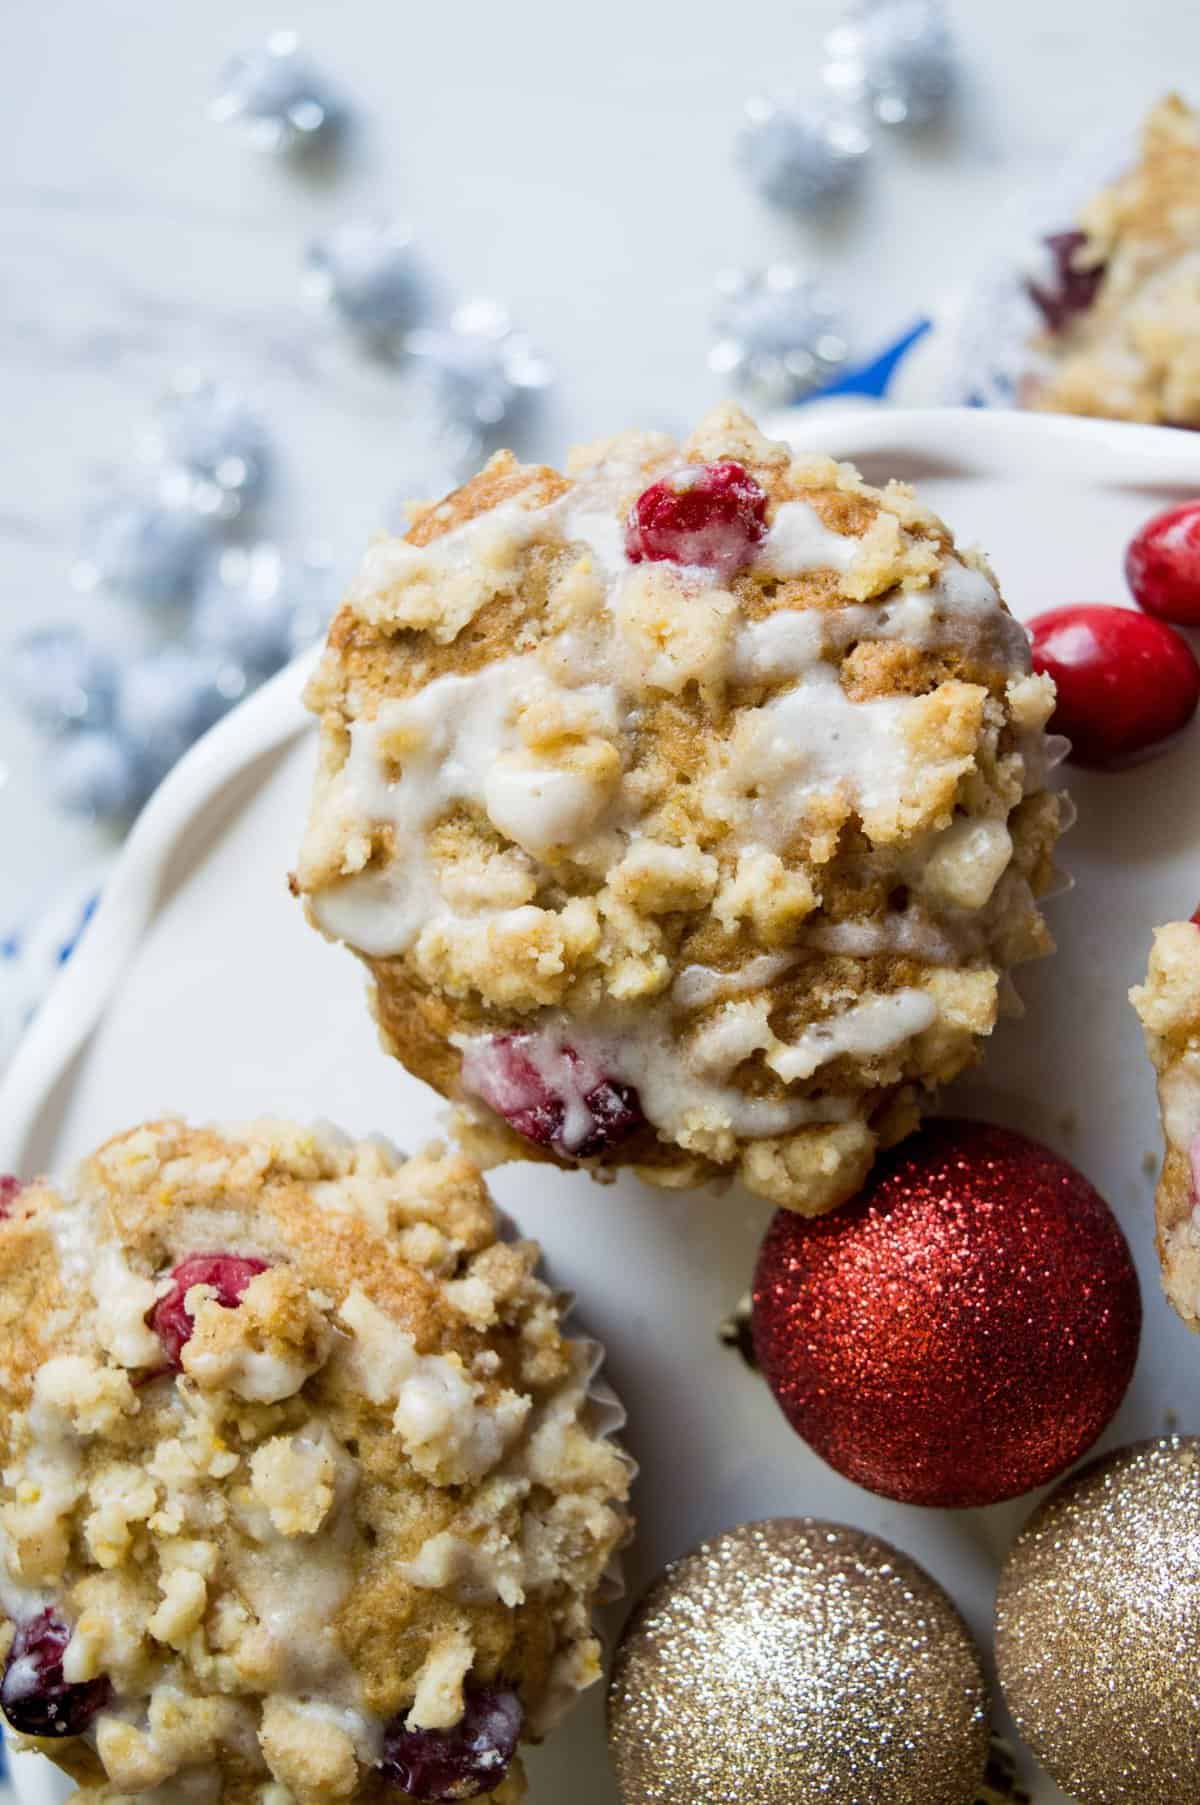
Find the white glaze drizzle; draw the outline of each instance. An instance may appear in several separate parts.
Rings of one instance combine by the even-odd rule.
[[[544,511],[527,508],[516,498],[499,504],[495,508],[442,534],[425,546],[416,545],[405,538],[386,536],[376,540],[369,546],[347,596],[351,603],[369,613],[399,582],[427,584],[431,590],[457,575],[471,571],[477,561],[487,558],[497,548],[518,550],[543,530]]]
[[[851,1097],[794,1097],[779,1101],[749,1096],[727,1081],[734,1068],[755,1049],[730,1036],[719,1047],[715,1038],[699,1048],[681,1042],[670,1004],[661,1002],[627,1010],[615,1007],[581,1018],[549,1010],[538,1018],[539,1034],[558,1047],[566,1040],[587,1065],[635,1088],[647,1120],[674,1137],[701,1120],[729,1128],[738,1136],[749,1139],[785,1134],[806,1124],[847,1120],[855,1111]],[[469,1071],[471,1058],[484,1056],[489,1037],[455,1037]]]
[[[12,1546],[7,1530],[0,1526],[0,1611],[16,1625],[20,1625],[41,1613],[53,1600],[49,1590],[28,1585],[12,1577]]]
[[[337,1707],[354,1714],[364,1740],[372,1735],[370,1715],[363,1711],[358,1676],[341,1647],[334,1620],[354,1581],[353,1555],[355,1523],[352,1501],[358,1476],[352,1460],[327,1431],[319,1439],[334,1457],[333,1498],[331,1509],[317,1534],[288,1536],[275,1533],[264,1510],[254,1502],[239,1507],[248,1537],[230,1555],[235,1585],[269,1636],[283,1675],[283,1690],[307,1696],[317,1693]]]
[[[797,500],[780,504],[759,550],[757,562],[763,570],[780,577],[787,577],[823,568],[830,568],[842,574],[848,569],[859,549],[859,541],[856,537],[839,534],[826,527],[816,510],[807,501]]]
[[[330,804],[351,819],[392,828],[399,855],[323,888],[312,903],[325,930],[375,957],[404,952],[428,923],[484,918],[519,926],[522,910],[483,907],[462,918],[444,895],[424,844],[429,828],[455,803],[480,808],[503,835],[537,861],[614,827],[627,843],[638,836],[638,809],[619,793],[614,799],[575,771],[540,763],[521,748],[513,716],[535,696],[566,698],[591,712],[596,732],[617,738],[635,699],[622,693],[620,658],[609,647],[628,570],[619,500],[646,478],[617,462],[540,511],[509,504],[419,550],[423,569],[444,556],[450,574],[468,567],[473,533],[533,538],[554,531],[587,549],[609,590],[607,624],[550,641],[541,650],[500,660],[466,677],[442,676],[406,700],[384,702],[377,721],[353,724],[350,752]],[[738,847],[785,848],[807,799],[840,786],[860,812],[897,806],[918,781],[918,752],[905,733],[916,699],[904,695],[852,702],[827,658],[863,638],[990,651],[1020,671],[1029,669],[1028,643],[983,572],[947,558],[935,582],[874,604],[851,603],[829,610],[783,611],[736,629],[730,662],[732,680],[785,687],[739,717],[739,733],[725,765],[706,783],[705,802]],[[746,1137],[782,1133],[804,1121],[840,1119],[852,1111],[843,1100],[800,1098],[777,1103],[752,1098],[681,1058],[668,1005],[570,1021],[543,1010],[537,1019],[549,1045],[561,1025],[574,1051],[637,1087],[647,1118],[669,1134],[698,1111],[716,1113]],[[761,566],[781,576],[824,567],[845,573],[861,541],[829,530],[807,501],[780,505],[759,554]],[[892,950],[935,961],[952,958],[960,936],[911,912],[878,922],[813,924],[807,945],[854,954]],[[844,1012],[844,1051],[886,1050],[930,1024],[935,1007],[925,992],[902,992]],[[772,982],[783,968],[769,955],[736,974],[680,974],[672,1002],[689,1009]],[[837,1055],[841,1030],[822,1022],[779,1058],[790,1083]],[[685,587],[712,574],[677,570],[673,578]],[[587,1136],[582,1113],[567,1129]],[[387,768],[389,740],[403,747]]]
[[[815,922],[804,930],[804,944],[813,950],[856,957],[867,957],[887,953],[899,954],[934,964],[950,964],[955,961],[958,949],[956,940],[943,924],[934,922],[914,908],[903,911],[889,911],[877,917]]]
[[[794,953],[761,954],[732,971],[722,971],[696,964],[685,967],[674,980],[671,993],[673,1001],[685,1011],[703,1008],[718,1000],[768,987],[796,963],[798,955]]]
[[[1031,654],[1024,628],[1001,608],[996,590],[983,572],[948,559],[935,582],[924,588],[901,592],[879,603],[848,603],[835,609],[782,610],[739,627],[734,654],[734,676],[742,682],[773,681],[800,676],[827,657],[843,651],[859,640],[900,641],[931,652],[951,647],[977,648],[1022,674],[1031,670]],[[1064,755],[1051,749],[1057,736],[1046,747],[1048,769]]]
[[[918,751],[905,735],[914,708],[911,697],[889,697],[854,703],[843,692],[835,666],[818,662],[800,674],[794,684],[757,709],[745,711],[725,765],[710,778],[704,793],[709,812],[726,824],[736,843],[782,849],[792,840],[808,799],[841,788],[861,813],[897,806],[917,782]]]
[[[583,543],[592,554],[599,569],[610,577],[616,576],[629,567],[625,549],[625,525],[609,508],[604,507],[602,498],[597,498],[596,505],[589,505],[591,498],[587,493],[578,498],[573,491],[564,500],[566,505],[561,505],[562,530],[564,539],[570,543]]]
[[[469,676],[445,675],[407,699],[384,702],[374,720],[354,723],[349,755],[337,780],[336,805],[356,818],[392,827],[406,856],[326,888],[314,900],[314,911],[325,930],[372,956],[403,953],[427,921],[449,912],[423,845],[428,828],[456,801],[481,805],[497,827],[537,856],[574,839],[594,824],[606,798],[582,777],[520,755],[513,719],[518,706],[559,693],[540,660],[533,654],[498,661]],[[572,691],[573,704],[591,714],[598,731],[613,731],[618,700],[611,686],[588,685]],[[387,773],[388,741],[404,743],[403,763],[394,780]]]
[[[781,1051],[768,1054],[767,1063],[786,1084],[807,1079],[822,1066],[845,1054],[864,1059],[890,1052],[931,1025],[938,1011],[933,997],[921,989],[909,988],[886,994],[865,997],[837,1015],[808,1025],[796,1040],[787,1044]]]
[[[1159,1081],[1159,1091],[1165,1135],[1170,1145],[1188,1154],[1200,1133],[1200,1056],[1189,1052],[1163,1073]]]
[[[368,1769],[374,1768],[380,1761],[383,1751],[384,1726],[382,1720],[361,1710],[304,1694],[292,1696],[281,1694],[275,1696],[285,1703],[291,1712],[319,1723],[327,1724],[343,1732],[353,1744],[358,1760]]]

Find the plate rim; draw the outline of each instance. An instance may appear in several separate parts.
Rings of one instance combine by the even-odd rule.
[[[108,873],[97,906],[72,953],[23,1034],[0,1083],[0,1169],[18,1169],[34,1123],[49,1094],[93,1032],[109,1000],[154,917],[161,880],[173,852],[187,826],[240,772],[304,731],[310,719],[302,707],[300,692],[321,651],[318,646],[291,663],[202,737],[173,768],[138,817]]]

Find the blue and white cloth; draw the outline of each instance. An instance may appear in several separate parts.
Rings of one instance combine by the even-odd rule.
[[[40,908],[35,908],[21,921],[0,929],[0,1070],[11,1056],[23,1032],[57,976],[70,957],[96,907],[105,867],[93,867],[80,874]]]

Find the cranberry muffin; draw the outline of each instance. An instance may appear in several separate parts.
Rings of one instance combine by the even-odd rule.
[[[483,1125],[478,1151],[638,1171],[666,1186],[733,1174],[770,1201],[810,1213],[836,1206],[861,1184],[876,1151],[911,1130],[932,1090],[972,1060],[1008,997],[1007,967],[1051,946],[1036,900],[1049,887],[1062,801],[1045,786],[1056,748],[1043,731],[1054,700],[981,557],[957,550],[947,528],[903,484],[873,489],[850,467],[766,440],[739,409],[722,407],[681,447],[659,434],[631,433],[575,453],[564,475],[498,454],[472,482],[416,517],[407,537],[376,540],[336,620],[306,699],[320,721],[319,765],[306,837],[292,881],[316,926],[364,960],[384,1046]]]
[[[268,1121],[226,1132],[163,1119],[117,1136],[84,1162],[70,1187],[6,1182],[0,1237],[0,1597],[8,1634],[0,1706],[19,1741],[50,1756],[78,1782],[80,1801],[146,1800],[258,1805],[480,1798],[511,1805],[525,1796],[518,1741],[538,1738],[601,1668],[590,1612],[628,1530],[629,1460],[608,1436],[621,1412],[595,1390],[596,1344],[563,1336],[560,1302],[536,1275],[537,1247],[500,1236],[497,1214],[470,1160],[437,1147],[404,1161],[385,1145]]]
[[[1165,925],[1155,933],[1146,983],[1133,989],[1129,996],[1142,1022],[1148,1050],[1157,1073],[1165,1153],[1156,1194],[1157,1242],[1166,1293],[1175,1310],[1192,1330],[1200,1329],[1200,1210],[1196,1181],[1200,1170],[1200,926],[1191,920]]]
[[[1046,330],[1035,344],[1042,370],[1029,381],[1026,400],[1043,410],[1200,428],[1200,117],[1175,94],[1159,103],[1144,122],[1140,161],[1086,205],[1075,228],[1052,235],[1044,244],[1045,268],[1030,281],[1030,294],[1045,318]]]

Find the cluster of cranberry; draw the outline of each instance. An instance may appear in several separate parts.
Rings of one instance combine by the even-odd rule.
[[[1096,769],[1119,769],[1159,749],[1191,720],[1200,701],[1200,666],[1188,643],[1169,623],[1190,627],[1200,626],[1200,499],[1170,508],[1151,519],[1130,542],[1125,557],[1125,577],[1141,612],[1105,604],[1072,604],[1047,611],[1028,623],[1035,668],[1053,676],[1059,693],[1053,726],[1071,739],[1073,762]]]

